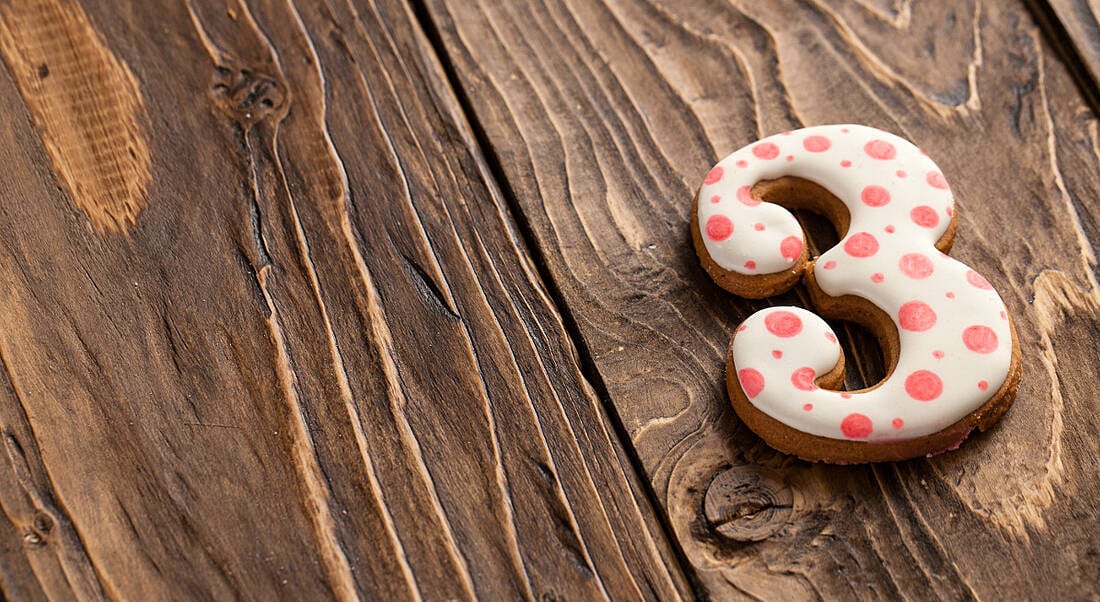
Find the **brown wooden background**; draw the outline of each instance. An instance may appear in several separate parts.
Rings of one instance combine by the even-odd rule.
[[[789,0],[174,0],[170,1],[0,0],[0,510],[0,592],[9,599],[680,599],[1100,599],[1100,415],[1100,297],[1095,249],[1100,236],[1100,8],[1085,0]],[[691,249],[687,223],[693,191],[713,161],[760,136],[798,126],[857,121],[905,135],[934,156],[953,184],[962,218],[954,254],[994,282],[1014,313],[1023,346],[1025,377],[1016,404],[997,429],[940,458],[847,468],[806,464],[771,451],[735,420],[723,389],[723,358],[731,327],[765,303],[736,300],[708,281]],[[877,347],[860,327],[844,325],[851,387],[875,381],[883,372]],[[831,244],[827,230],[811,219],[817,247]],[[773,302],[801,302],[798,290]]]

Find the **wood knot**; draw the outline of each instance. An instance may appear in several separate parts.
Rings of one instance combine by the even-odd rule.
[[[33,530],[29,529],[24,531],[23,538],[25,545],[30,548],[38,548],[46,545],[45,539],[40,534]]]
[[[778,474],[765,468],[747,465],[729,468],[717,475],[710,484],[705,495],[704,508],[709,527],[721,537],[738,542],[751,542],[762,541],[775,533],[789,521],[793,510],[793,492]]]
[[[220,66],[216,68],[215,81],[211,89],[212,97],[221,110],[230,116],[246,130],[269,116],[281,114],[288,97],[286,86],[275,77],[260,72],[247,67],[230,67]]]
[[[39,511],[35,515],[32,522],[32,526],[33,530],[44,538],[51,532],[54,526],[54,519],[47,513]]]
[[[24,543],[29,547],[36,548],[47,545],[49,536],[55,525],[54,519],[48,514],[42,511],[35,512],[35,514],[29,526],[24,529],[23,534]]]
[[[124,232],[131,228],[147,202],[146,190],[151,178],[148,120],[138,82],[123,60],[115,55],[105,38],[86,15],[80,3],[60,0],[43,0],[31,2],[0,2],[0,54],[17,84],[60,181],[66,191],[99,231]]]

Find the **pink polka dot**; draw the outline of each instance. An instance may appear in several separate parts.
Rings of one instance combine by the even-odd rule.
[[[891,423],[893,428],[896,430],[901,429],[904,425],[904,420],[899,417],[893,419]]]
[[[954,299],[956,297],[955,293],[949,291],[945,293],[946,298],[950,299]]]
[[[896,176],[900,178],[905,178],[907,177],[907,173],[903,170],[897,170],[896,172]]]
[[[977,385],[980,390],[985,391],[988,389],[989,385],[987,381],[983,380],[980,380]]]
[[[826,339],[833,343],[837,343],[837,338],[832,333],[828,332],[824,333]]]
[[[791,131],[785,131],[781,133],[781,135],[786,136],[792,135],[793,132]]]
[[[850,130],[847,128],[842,128],[839,130],[843,133],[849,133]]]
[[[892,225],[888,225],[884,228],[886,232],[891,234],[895,232],[896,230],[894,226]]]
[[[715,195],[711,197],[710,202],[715,204],[720,203],[721,199],[719,195]]]
[[[1007,316],[1006,312],[1002,310],[1001,312],[1000,310],[1000,316],[1003,320],[1007,320]]]
[[[864,204],[873,207],[880,207],[890,203],[891,196],[888,190],[881,186],[875,185],[871,185],[864,188],[861,194],[861,199]]]
[[[742,332],[746,330],[747,329],[747,325],[742,324],[742,325],[738,327],[737,332]]]
[[[784,353],[780,350],[773,350],[771,353],[774,358],[777,359],[781,359]]]
[[[842,432],[848,439],[864,439],[870,436],[873,431],[872,421],[867,416],[857,413],[853,413],[844,418],[840,426]]]
[[[876,139],[869,142],[863,147],[866,154],[875,159],[884,160],[894,159],[896,155],[896,149],[891,143],[881,140]]]
[[[850,167],[852,164],[852,162],[848,160],[843,160],[839,163],[841,167],[846,168]]]
[[[768,160],[775,159],[779,154],[779,147],[773,143],[765,142],[753,146],[752,151],[755,156],[761,159]]]
[[[905,389],[909,396],[918,401],[931,401],[939,397],[943,390],[943,384],[941,379],[933,372],[926,370],[919,370],[910,374],[905,381]]]
[[[819,135],[815,135],[806,138],[803,142],[804,148],[808,151],[817,153],[826,151],[831,147],[831,143],[828,138]]]
[[[853,235],[845,242],[844,249],[850,256],[863,258],[872,256],[878,251],[879,245],[876,238],[868,232],[861,232]]]
[[[782,256],[789,261],[795,261],[801,257],[803,249],[803,243],[801,239],[795,236],[788,236],[781,242],[780,251]]]
[[[884,281],[884,275],[881,273],[874,273],[871,277],[871,281],[875,283],[880,283]]]
[[[914,279],[921,279],[926,278],[932,274],[934,269],[931,260],[925,255],[918,253],[911,253],[902,256],[899,261],[899,268],[902,273],[907,276]]]
[[[910,213],[911,220],[919,226],[927,228],[933,228],[939,223],[939,217],[935,210],[930,207],[925,205],[921,205],[913,208]]]
[[[794,156],[792,155],[787,155],[785,158],[785,160],[789,162],[794,160]]]
[[[704,180],[704,183],[708,185],[714,184],[721,180],[724,172],[723,168],[720,166],[715,166],[709,171]]]
[[[948,205],[945,209],[945,213],[949,218],[953,216],[954,210],[953,212],[953,207],[949,206]]]
[[[901,327],[906,330],[918,332],[928,330],[934,326],[937,318],[935,313],[929,305],[920,301],[911,301],[902,305],[899,311],[898,320]]]
[[[812,411],[814,407],[812,403],[807,403],[803,405],[803,410],[806,411]]]
[[[765,325],[768,331],[777,336],[787,338],[795,336],[801,332],[802,328],[802,323],[799,317],[791,312],[783,310],[770,312],[765,318]]]
[[[760,204],[760,201],[754,198],[751,194],[749,186],[742,186],[736,191],[736,196],[739,201],[745,205],[750,206],[756,206]]]
[[[707,222],[705,228],[707,236],[714,241],[722,241],[729,237],[733,232],[734,227],[732,221],[724,215],[716,214],[710,217]]]
[[[801,367],[793,372],[791,378],[791,383],[798,389],[806,391],[816,390],[818,388],[814,383],[815,371],[809,367]]]
[[[822,265],[823,269],[830,270],[835,268],[836,266],[836,262],[831,260],[826,262]]]
[[[734,164],[739,168],[743,168],[747,167],[748,163],[746,160],[739,160]]]
[[[929,185],[937,189],[946,190],[948,189],[948,185],[942,173],[934,171],[929,171],[926,176],[926,180]]]
[[[747,260],[744,264],[744,267],[747,269],[752,270],[756,269],[756,265],[755,261],[751,260]]]
[[[747,368],[739,371],[738,376],[739,381],[747,397],[751,399],[758,395],[764,389],[764,376],[758,371],[751,368]]]
[[[967,281],[974,287],[985,290],[992,290],[993,287],[989,281],[973,270],[968,270],[966,277]]]
[[[759,231],[761,231],[765,230],[765,225],[762,223],[758,223],[754,224],[754,230]]]
[[[942,359],[944,356],[944,352],[941,350],[934,350],[932,353],[933,357],[937,359]]]
[[[998,339],[996,333],[988,327],[983,325],[975,325],[969,327],[964,330],[962,335],[964,343],[968,349],[975,352],[985,354],[995,351],[998,347]]]
[[[845,399],[849,399],[853,396],[849,393],[843,392],[839,395],[843,398]]]

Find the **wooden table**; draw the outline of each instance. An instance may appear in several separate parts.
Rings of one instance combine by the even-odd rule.
[[[1100,236],[1100,7],[1084,0],[857,1],[659,0],[209,0],[164,1],[0,0],[0,383],[0,592],[9,599],[539,599],[1096,599],[1100,594],[1100,416],[1100,297],[1095,249]],[[731,329],[752,311],[776,302],[803,303],[801,290],[762,303],[736,299],[709,281],[690,246],[688,220],[693,190],[716,159],[763,135],[804,125],[857,121],[906,135],[938,161],[954,187],[961,215],[954,255],[993,280],[1017,319],[1026,373],[1016,404],[998,427],[935,459],[869,466],[814,466],[771,451],[736,420],[723,387],[723,360]],[[879,347],[861,327],[843,325],[851,388],[883,376]],[[833,243],[810,221],[817,247]]]

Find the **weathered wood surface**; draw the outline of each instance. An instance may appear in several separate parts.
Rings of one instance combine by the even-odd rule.
[[[1034,12],[1050,34],[1047,38],[1064,54],[1066,62],[1078,77],[1084,94],[1091,99],[1094,104],[1100,103],[1100,4],[1092,0],[1050,0],[1043,2],[1027,0],[1032,3]]]
[[[94,2],[6,0],[0,3],[0,109],[6,117],[0,130],[0,459],[0,597],[12,599],[470,599],[676,599],[691,592],[642,485],[599,400],[582,378],[570,340],[541,284],[434,55],[409,7],[400,2]]]
[[[1079,599],[1100,596],[1100,497],[1096,477],[1100,293],[1096,282],[1100,179],[1096,117],[1022,2],[734,2],[618,0],[558,3],[428,0],[429,13],[445,56],[545,265],[547,274],[635,448],[699,581],[715,598],[799,599],[894,598]],[[1025,357],[1025,379],[1015,406],[995,431],[973,438],[960,451],[927,460],[867,467],[813,466],[774,454],[736,422],[723,391],[722,363],[730,332],[737,322],[765,304],[736,300],[708,281],[691,249],[686,226],[694,190],[713,161],[760,136],[805,125],[853,121],[874,125],[909,137],[937,160],[952,183],[962,217],[954,254],[996,283],[1016,318]],[[860,342],[848,385],[863,385],[882,373],[873,349]],[[796,293],[774,301],[802,302]]]
[[[1100,596],[1100,488],[1097,484],[1100,305],[1095,248],[1100,235],[1100,131],[1091,101],[1098,33],[1082,19],[1092,5],[1064,0],[984,2],[618,0],[547,2],[479,0],[254,0],[114,3],[67,0],[0,0],[0,324],[0,595],[12,599],[674,599],[688,597],[780,599],[897,598],[1082,599]],[[864,122],[910,137],[942,165],[956,193],[962,220],[954,253],[995,282],[1015,315],[1024,349],[1025,385],[1002,425],[941,458],[869,467],[812,466],[774,453],[737,423],[723,389],[722,361],[732,326],[765,303],[736,300],[708,281],[691,249],[687,224],[693,190],[714,160],[761,135],[806,124]],[[846,325],[852,387],[878,379],[883,361],[863,330]],[[832,243],[827,227],[807,216],[818,248]],[[773,302],[802,302],[798,291]]]

